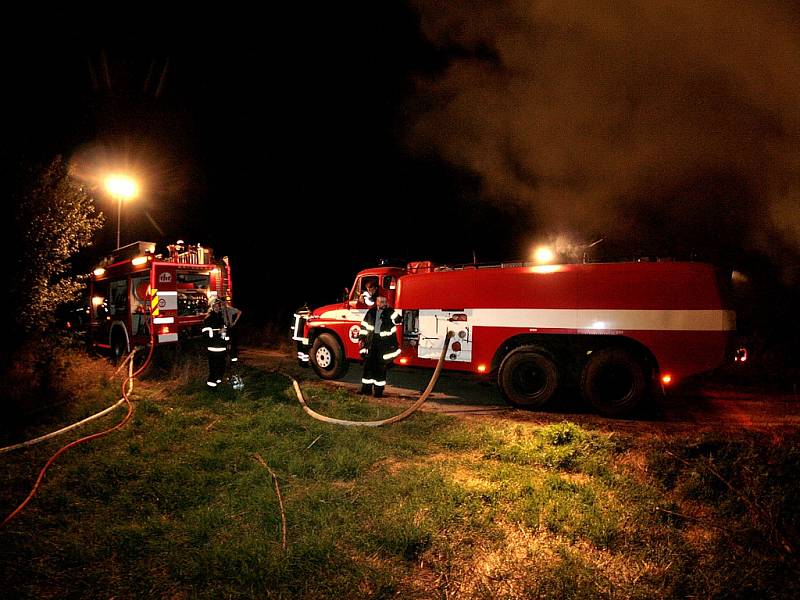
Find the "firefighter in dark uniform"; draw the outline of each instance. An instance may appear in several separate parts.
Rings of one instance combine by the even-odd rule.
[[[229,351],[231,364],[238,361],[238,328],[235,328],[242,315],[242,311],[232,306],[228,300],[222,300],[222,308],[221,312],[225,321],[226,334],[229,340]]]
[[[224,304],[221,299],[216,299],[213,304],[204,321],[202,332],[208,335],[206,340],[209,370],[207,381],[209,387],[216,388],[221,382],[225,372],[226,362],[226,354],[228,342],[223,312]]]
[[[374,397],[381,397],[386,384],[386,375],[387,367],[400,353],[396,332],[397,326],[401,319],[400,312],[389,307],[386,298],[378,295],[374,306],[368,310],[361,323],[360,334],[360,352],[364,360],[364,364],[360,394],[369,394],[372,390]]]

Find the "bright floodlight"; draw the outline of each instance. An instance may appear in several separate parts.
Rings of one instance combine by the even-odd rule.
[[[109,174],[104,181],[105,187],[107,191],[117,202],[117,249],[120,248],[120,231],[121,213],[123,200],[129,200],[134,198],[138,195],[139,189],[137,182],[132,178],[126,175],[114,174]]]
[[[130,177],[123,175],[110,175],[105,178],[105,186],[107,191],[116,198],[125,199],[131,199],[137,196],[138,192],[138,186],[135,180]]]
[[[546,264],[550,263],[555,259],[555,255],[551,248],[544,246],[540,246],[535,249],[534,254],[534,259],[537,264]]]

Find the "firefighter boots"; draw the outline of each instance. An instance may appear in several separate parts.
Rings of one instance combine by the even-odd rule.
[[[370,395],[372,392],[373,385],[371,384],[362,383],[361,390],[357,393],[360,395]]]
[[[383,396],[383,394],[384,386],[374,385],[373,394],[374,398],[379,398]]]

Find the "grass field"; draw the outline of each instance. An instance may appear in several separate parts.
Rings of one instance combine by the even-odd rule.
[[[7,597],[324,598],[707,598],[799,597],[798,520],[800,460],[796,437],[680,436],[667,439],[586,429],[568,422],[541,425],[418,414],[399,425],[384,429],[350,429],[318,423],[302,413],[284,377],[248,369],[245,392],[209,392],[193,368],[185,365],[171,373],[138,385],[136,416],[124,430],[69,452],[50,470],[39,493],[23,514],[0,532],[0,594]],[[65,440],[1,457],[0,509],[5,516],[26,494],[41,464]],[[115,401],[116,384],[107,383],[108,366],[83,358],[72,370],[81,373],[80,399],[56,413],[65,423]],[[308,382],[306,394],[315,408],[330,415],[359,419],[381,417],[398,411],[327,386]],[[258,454],[276,474],[285,506],[287,547],[281,545],[281,513],[272,477],[254,455]],[[100,430],[122,414],[123,410],[86,430]]]

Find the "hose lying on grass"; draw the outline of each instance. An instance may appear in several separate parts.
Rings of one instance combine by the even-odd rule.
[[[29,494],[21,504],[0,523],[0,527],[4,527],[21,512],[35,495],[42,481],[47,470],[56,460],[62,454],[79,444],[105,436],[122,427],[130,421],[134,411],[134,407],[127,395],[133,390],[133,380],[141,374],[147,367],[152,357],[155,344],[151,334],[150,349],[146,359],[140,368],[134,372],[132,368],[132,357],[136,350],[133,351],[129,357],[130,361],[129,373],[123,380],[121,385],[122,397],[120,401],[127,404],[128,410],[124,418],[114,426],[106,430],[80,438],[63,446],[50,457],[39,473],[35,483]]]
[[[448,331],[444,341],[442,350],[435,370],[426,388],[419,398],[408,408],[399,414],[386,419],[370,421],[353,421],[329,417],[316,412],[307,405],[298,382],[295,378],[282,372],[281,374],[291,379],[297,398],[303,409],[309,416],[323,422],[346,426],[377,427],[396,423],[407,418],[422,406],[432,392],[442,369],[450,339],[454,335],[452,331]]]
[[[55,437],[74,429],[78,428],[111,412],[125,402],[124,396],[114,404],[103,410],[75,423],[41,436],[20,443],[5,447],[0,448],[0,454],[31,446]],[[128,395],[133,390],[132,368],[133,363],[132,358],[137,350],[135,348],[117,369],[115,375],[127,364],[129,368],[129,374]]]

